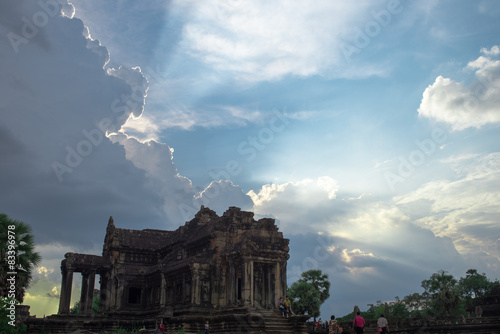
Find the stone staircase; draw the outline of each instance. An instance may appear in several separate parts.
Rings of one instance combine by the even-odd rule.
[[[270,310],[256,309],[252,311],[261,315],[265,325],[264,330],[265,334],[274,334],[307,333],[305,322],[309,316],[289,316],[289,318],[283,317],[281,312],[277,310]]]

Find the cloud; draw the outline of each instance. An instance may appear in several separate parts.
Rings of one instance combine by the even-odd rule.
[[[135,167],[146,172],[147,187],[163,199],[163,212],[171,222],[175,222],[179,225],[192,219],[202,205],[208,206],[219,214],[225,212],[229,206],[237,206],[243,209],[251,209],[252,205],[251,199],[245,195],[240,187],[227,180],[213,181],[204,189],[200,190],[192,185],[189,179],[180,175],[173,161],[173,150],[167,145],[152,140],[142,143],[135,139],[119,133],[110,136],[111,142],[118,143],[124,147],[126,158],[133,163]]]
[[[450,258],[458,255],[451,240],[437,237],[430,231],[413,223],[410,216],[402,210],[394,203],[383,203],[373,196],[361,196],[357,198],[345,198],[333,179],[326,177],[315,179],[309,179],[292,183],[268,185],[264,185],[258,194],[252,193],[248,194],[253,198],[255,212],[262,215],[268,213],[269,208],[273,208],[273,214],[280,224],[280,230],[289,235],[317,233],[332,238],[336,243],[331,242],[327,249],[336,249],[342,263],[353,262],[355,258],[362,259],[386,257],[394,257],[390,253],[397,249],[403,263],[403,258],[414,259],[413,265],[419,267],[421,261],[428,262],[433,260],[424,259],[426,254],[418,253],[413,253],[413,249],[419,248],[424,240],[434,240],[426,249],[434,248],[433,243],[450,250]]]
[[[257,193],[252,190],[248,193],[254,203],[254,211],[259,214],[263,215],[272,213],[276,218],[280,220],[280,229],[285,232],[291,232],[298,233],[309,230],[311,228],[318,229],[326,224],[330,223],[329,217],[324,215],[325,208],[336,208],[339,206],[338,201],[334,201],[338,188],[337,181],[327,176],[314,179],[306,179],[295,182],[290,182],[282,184],[273,184],[263,185]],[[305,221],[309,222],[307,226],[302,225]],[[350,204],[346,203],[346,207]]]
[[[500,110],[498,106],[500,102],[500,60],[492,59],[499,54],[499,47],[495,45],[489,49],[484,48],[480,50],[486,56],[481,56],[473,61],[469,62],[466,69],[474,71],[474,79],[471,84],[467,85],[442,76],[438,76],[433,84],[428,86],[424,91],[422,100],[418,111],[420,116],[433,119],[437,121],[450,124],[453,130],[457,131],[472,127],[479,128],[488,124],[496,124],[500,122]]]
[[[498,239],[500,235],[497,231],[498,219],[500,212],[500,195],[498,191],[500,184],[500,154],[497,152],[492,154],[459,156],[447,159],[446,163],[452,164],[458,178],[454,180],[443,180],[428,182],[412,192],[396,198],[396,204],[403,210],[413,216],[417,211],[420,216],[415,218],[415,223],[432,231],[439,236],[448,237],[452,239],[458,251],[465,255],[476,255],[481,259],[480,265],[500,269],[500,253],[498,249]]]
[[[498,236],[493,230],[493,218],[498,216],[497,181],[493,182],[498,176],[495,156],[487,156],[476,163],[477,169],[467,164],[472,170],[460,181],[450,188],[446,186],[453,182],[444,180],[429,188],[424,188],[391,201],[383,201],[372,195],[354,197],[345,195],[334,179],[327,177],[280,184],[265,185],[257,192],[249,192],[254,202],[254,212],[264,215],[271,211],[285,237],[290,239],[290,259],[288,265],[288,284],[292,283],[299,278],[301,273],[310,269],[320,269],[330,276],[332,283],[332,298],[325,303],[322,309],[347,314],[355,304],[378,300],[383,296],[405,296],[414,292],[420,292],[420,282],[439,270],[446,270],[458,276],[464,274],[467,269],[475,268],[483,272],[498,272],[498,258],[492,255],[498,250]],[[463,223],[472,217],[463,216],[460,221],[454,221],[466,209],[475,216],[474,226]],[[457,229],[452,233],[444,233],[433,224],[438,218],[442,220],[442,225]],[[486,234],[491,234],[490,242],[479,243],[480,251],[471,249]],[[432,207],[434,201],[435,210],[426,211],[426,206]],[[338,305],[346,302],[352,303],[348,305]],[[482,166],[490,166],[486,170]]]
[[[250,197],[244,193],[240,186],[234,185],[232,181],[228,180],[221,180],[217,181],[213,181],[202,191],[196,195],[196,200],[209,207],[220,215],[221,215],[228,209],[228,205],[238,207],[246,211],[252,211],[253,203]],[[190,215],[193,216],[195,211]]]
[[[42,273],[35,272],[33,276],[33,280],[26,292],[24,300],[24,304],[30,306],[30,314],[33,316],[42,317],[46,315],[56,314],[58,311],[61,285],[60,270],[57,270],[59,278],[57,279],[45,275],[42,268]],[[72,291],[71,302],[71,308],[80,299],[81,281],[80,275],[75,274]],[[54,269],[49,268],[48,271],[54,271]]]
[[[343,224],[330,228],[323,233],[284,234],[290,241],[290,259],[287,266],[288,285],[299,279],[301,273],[310,269],[319,269],[328,275],[332,286],[330,290],[331,296],[322,307],[323,312],[338,314],[346,314],[352,311],[354,305],[364,307],[368,301],[374,301],[386,298],[390,301],[396,296],[402,297],[417,292],[421,292],[420,282],[439,270],[445,269],[461,275],[468,269],[464,259],[455,249],[450,238],[435,237],[432,232],[407,222],[391,226],[387,212],[379,216],[386,216],[385,220],[380,220],[377,216],[377,206],[371,206],[361,220],[346,220]],[[439,251],[440,257],[434,256]],[[342,226],[349,226],[347,230]],[[338,236],[344,234],[349,237]]]
[[[120,226],[139,228],[144,220],[150,222],[149,227],[163,227],[173,224],[162,211],[163,198],[144,185],[148,182],[143,170],[138,169],[127,159],[123,147],[113,144],[104,134],[118,131],[130,115],[141,116],[147,91],[147,83],[138,68],[104,69],[107,59],[107,50],[96,41],[85,38],[85,29],[81,20],[54,14],[50,16],[36,1],[7,2],[2,7],[2,20],[0,20],[2,60],[0,67],[0,112],[3,121],[0,126],[2,191],[0,195],[0,211],[32,225],[38,245],[61,244],[54,252],[62,252],[68,244],[73,248],[92,248],[96,240],[101,240],[108,219],[112,214]],[[44,12],[47,19],[29,36],[23,26],[23,18],[42,17]],[[27,39],[14,47],[6,36],[9,32]],[[59,253],[59,262],[64,253]]]
[[[349,48],[348,54],[357,53],[369,43],[370,38],[365,35],[362,45],[355,46],[356,36],[364,34],[363,29],[375,29],[369,34],[374,37],[391,22],[392,15],[385,7],[385,2],[359,1],[353,4],[343,2],[317,1],[313,7],[305,3],[280,1],[276,2],[255,1],[250,4],[239,1],[215,1],[196,2],[196,6],[192,6],[190,2],[175,2],[179,8],[184,8],[188,16],[183,28],[181,45],[187,53],[199,59],[220,71],[229,72],[244,80],[251,81],[276,80],[288,75],[303,77],[315,75],[340,76],[366,76],[382,74],[380,68],[361,64],[362,69],[349,65],[345,50]],[[382,24],[374,17],[383,11],[387,13]]]
[[[488,50],[487,48],[483,48],[480,50],[481,52],[482,53],[489,56],[495,56],[500,54],[500,47],[497,45],[495,45]]]

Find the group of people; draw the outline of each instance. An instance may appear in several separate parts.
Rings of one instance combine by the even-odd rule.
[[[363,334],[364,332],[365,321],[358,311],[356,316],[353,321],[353,327],[356,333],[359,334]],[[377,331],[380,333],[386,333],[390,332],[387,319],[384,316],[384,314],[381,314],[377,321]]]
[[[283,300],[283,297],[280,297],[280,299],[278,303],[278,309],[282,312],[282,316],[288,318],[290,314],[291,316],[295,315],[291,307],[291,301],[288,296],[286,296],[286,300]]]
[[[357,312],[356,316],[353,321],[353,328],[356,334],[364,334],[365,319],[360,315],[360,312]],[[330,321],[324,323],[327,326],[329,334],[338,334],[342,333],[343,329],[341,328],[334,315],[332,315]],[[387,320],[382,313],[377,321],[377,332],[382,333],[388,333],[390,332]],[[320,318],[316,325],[318,331],[321,327],[321,320]]]

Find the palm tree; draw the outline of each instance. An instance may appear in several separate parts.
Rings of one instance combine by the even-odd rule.
[[[7,278],[15,277],[15,299],[22,304],[24,297],[25,291],[28,287],[32,279],[32,272],[35,267],[38,266],[41,260],[40,254],[34,251],[35,245],[33,236],[31,226],[19,221],[13,220],[4,214],[0,214],[0,297],[8,297],[10,290],[7,286]]]

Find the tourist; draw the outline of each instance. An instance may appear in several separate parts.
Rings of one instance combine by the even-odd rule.
[[[295,315],[291,308],[291,301],[287,295],[285,302],[285,306],[287,311],[287,314]]]
[[[377,321],[377,326],[382,330],[378,332],[385,333],[391,332],[390,331],[388,326],[388,322],[387,320],[384,316],[384,314],[381,314]]]
[[[205,334],[209,334],[209,321],[207,320],[205,324]]]
[[[322,321],[320,317],[317,323],[317,331],[320,331],[322,325]]]
[[[339,330],[338,322],[335,320],[335,316],[333,315],[332,315],[328,325],[328,332],[331,334],[338,334]]]
[[[279,310],[282,312],[282,316],[285,317],[285,315],[288,319],[288,317],[287,311],[283,300],[283,297],[280,297],[280,299],[278,305]]]
[[[163,323],[161,323],[158,325],[158,329],[153,332],[156,334],[160,334],[165,333],[165,327]]]
[[[354,319],[353,323],[353,327],[356,333],[359,334],[363,334],[364,329],[365,321],[361,316],[359,311],[358,310],[357,315]]]

